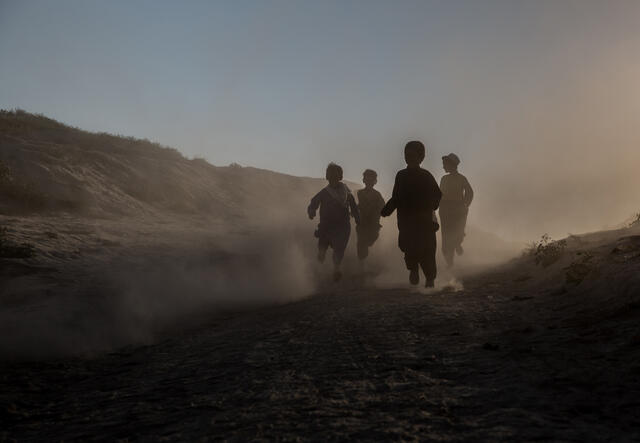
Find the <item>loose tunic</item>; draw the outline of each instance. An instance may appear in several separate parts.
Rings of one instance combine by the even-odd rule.
[[[361,220],[357,228],[357,250],[359,258],[364,259],[368,254],[368,248],[374,244],[378,237],[381,226],[380,223],[380,213],[385,204],[384,200],[379,192],[372,188],[365,188],[357,191],[358,205]]]
[[[446,175],[442,177],[441,182],[442,199],[440,205],[439,213],[442,226],[442,245],[443,253],[448,260],[452,259],[454,250],[462,244],[465,235],[465,231],[468,208],[472,201],[474,196],[473,191],[468,181],[464,175],[455,172]]]
[[[308,207],[308,215],[315,216],[316,210],[320,209],[320,219],[316,234],[321,245],[331,246],[337,252],[344,253],[349,239],[351,227],[350,224],[350,215],[354,217],[356,223],[360,223],[360,215],[354,198],[347,186],[339,182],[339,186],[335,188],[328,186],[324,188],[313,197]]]
[[[361,221],[360,223],[362,227],[380,227],[380,212],[385,205],[385,202],[380,193],[374,189],[365,188],[357,191],[358,203],[358,207],[360,214]]]
[[[438,208],[442,194],[434,177],[426,169],[409,167],[398,172],[396,176],[392,196],[383,209],[382,215],[389,215],[397,208],[397,219],[399,232],[398,243],[400,248],[405,254],[405,260],[408,268],[411,269],[419,263],[425,267],[429,268],[429,278],[435,278],[435,253],[436,243],[435,234],[437,227],[433,220],[433,212]]]

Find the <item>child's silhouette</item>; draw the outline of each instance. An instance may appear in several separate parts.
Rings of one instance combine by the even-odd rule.
[[[434,211],[438,208],[441,197],[441,193],[437,183],[432,174],[419,166],[425,158],[425,146],[419,141],[411,141],[406,144],[404,152],[407,168],[399,171],[396,176],[392,196],[381,212],[381,216],[390,216],[396,208],[399,233],[399,248],[405,253],[405,263],[410,272],[410,282],[414,285],[419,284],[419,265],[425,274],[427,287],[433,287],[437,271],[435,258],[437,225],[434,221]]]
[[[326,170],[326,178],[330,183],[313,197],[308,207],[308,215],[311,220],[315,217],[317,211],[320,207],[320,221],[315,234],[318,239],[318,261],[323,262],[329,245],[333,248],[334,280],[338,281],[341,277],[340,265],[349,239],[351,229],[350,220],[350,213],[354,218],[357,225],[360,221],[359,211],[353,196],[347,186],[341,182],[343,175],[343,170],[338,164],[330,163]]]
[[[360,224],[356,227],[357,235],[357,255],[362,262],[368,255],[369,249],[375,242],[378,238],[380,229],[380,213],[385,204],[383,197],[374,187],[377,182],[377,173],[370,169],[366,169],[363,174],[363,181],[365,188],[357,191],[358,205],[360,216]]]
[[[473,191],[466,177],[458,172],[458,166],[461,160],[453,153],[442,157],[443,168],[447,174],[442,177],[440,185],[442,193],[442,199],[439,211],[442,228],[442,248],[443,254],[449,267],[453,266],[454,254],[454,250],[459,256],[463,254],[462,242],[465,236],[465,231],[468,209],[473,199],[474,195]]]

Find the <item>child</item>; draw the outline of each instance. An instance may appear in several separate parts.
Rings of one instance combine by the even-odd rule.
[[[473,200],[474,194],[472,189],[466,177],[458,172],[458,166],[461,160],[454,154],[453,153],[442,157],[443,168],[447,174],[442,177],[440,186],[442,191],[442,199],[439,211],[442,228],[442,251],[448,266],[453,266],[454,251],[459,255],[463,254],[462,242],[465,236],[465,231],[468,208]]]
[[[360,214],[360,224],[356,226],[357,236],[357,254],[362,263],[368,255],[369,249],[375,242],[378,238],[380,229],[380,213],[385,204],[385,202],[381,195],[374,187],[377,182],[377,173],[370,169],[366,169],[363,174],[363,181],[365,188],[357,191],[358,203],[358,207]]]
[[[350,211],[357,225],[360,221],[360,215],[353,196],[347,186],[341,182],[343,175],[343,170],[338,164],[330,163],[326,170],[326,179],[330,183],[313,197],[308,208],[308,215],[310,219],[314,219],[318,206],[320,210],[320,221],[315,234],[318,239],[318,259],[322,264],[329,246],[333,247],[334,280],[337,281],[341,279],[340,265],[349,239],[351,227],[350,222]]]
[[[434,221],[433,215],[439,204],[442,195],[437,183],[431,173],[419,166],[425,158],[425,146],[419,141],[411,141],[406,144],[404,152],[407,168],[398,172],[396,176],[392,196],[381,212],[381,216],[390,216],[396,208],[399,233],[398,243],[401,250],[405,255],[405,264],[410,273],[410,283],[416,286],[419,282],[419,265],[422,269],[426,279],[425,287],[433,287],[437,271],[435,258],[437,225]]]

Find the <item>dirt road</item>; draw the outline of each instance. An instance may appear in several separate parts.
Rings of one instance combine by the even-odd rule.
[[[579,294],[566,294],[556,288],[534,294],[509,272],[491,274],[465,282],[465,291],[426,294],[402,288],[383,290],[360,288],[338,290],[292,304],[233,315],[150,346],[128,348],[98,358],[26,363],[3,363],[0,384],[2,440],[181,440],[185,441],[271,439],[350,440],[499,440],[626,441],[640,438],[640,346],[637,308],[592,322],[589,312],[580,311]]]

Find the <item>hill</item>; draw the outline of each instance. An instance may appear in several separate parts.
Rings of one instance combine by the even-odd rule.
[[[278,217],[283,209],[278,203],[286,202],[290,206],[297,204],[302,214],[309,195],[325,184],[322,180],[296,177],[264,170],[236,165],[225,167],[214,166],[201,159],[187,159],[176,150],[145,140],[102,133],[92,133],[68,126],[46,117],[19,111],[0,111],[0,213],[63,211],[96,216],[153,214],[163,212],[179,214],[203,214],[224,218],[239,216],[250,216],[264,218]]]

